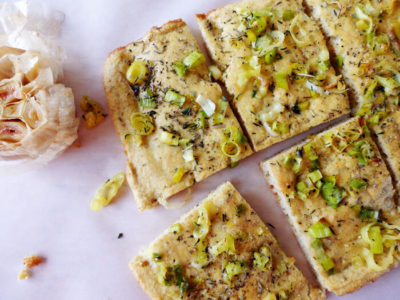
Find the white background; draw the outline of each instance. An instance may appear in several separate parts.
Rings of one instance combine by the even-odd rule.
[[[125,156],[109,116],[100,126],[88,131],[81,124],[79,141],[82,147],[71,147],[60,157],[41,169],[20,175],[0,178],[0,299],[148,299],[128,269],[128,261],[183,213],[189,210],[211,190],[225,180],[231,180],[264,221],[274,225],[276,229],[270,228],[277,237],[286,253],[296,258],[297,264],[310,280],[315,281],[284,216],[281,212],[258,167],[259,162],[282,149],[282,145],[261,152],[244,161],[235,170],[226,170],[215,175],[193,188],[193,200],[181,209],[172,211],[159,207],[151,211],[138,212],[129,189],[125,186],[119,198],[113,204],[99,212],[89,210],[89,203],[95,191],[106,179],[125,168]],[[227,0],[163,0],[116,0],[112,1],[86,0],[45,0],[50,6],[63,11],[66,15],[60,41],[69,56],[65,66],[65,83],[73,89],[77,101],[82,95],[89,95],[106,107],[102,83],[102,65],[108,53],[114,49],[137,39],[144,35],[150,27],[178,18],[183,18],[200,42],[199,34],[194,15],[210,10],[231,1]],[[400,289],[400,268],[351,295],[345,296],[340,299],[399,299]],[[24,281],[17,281],[17,274],[21,270],[23,257],[29,254],[43,255],[47,259],[44,264],[33,269],[34,277]],[[125,235],[121,240],[116,238],[121,232]],[[285,143],[284,147],[294,144],[292,140]],[[328,299],[338,299],[332,293]]]

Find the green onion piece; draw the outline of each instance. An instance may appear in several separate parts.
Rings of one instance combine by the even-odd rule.
[[[308,143],[310,144],[307,144],[303,147],[306,157],[311,161],[317,160],[318,158],[318,156],[314,150],[312,144]]]
[[[298,106],[300,111],[304,111],[308,109],[310,105],[310,102],[308,101],[304,101],[306,102],[299,103]]]
[[[175,183],[179,183],[182,179],[185,173],[184,169],[182,168],[178,168],[173,176],[172,180],[174,184]]]
[[[221,149],[222,153],[226,156],[231,158],[235,158],[238,157],[241,151],[241,149],[239,145],[236,142],[232,141],[225,141],[220,144]]]
[[[361,219],[362,221],[373,222],[378,220],[379,218],[379,211],[374,210],[370,208],[362,207],[360,205],[356,205],[352,208],[355,210],[357,217]]]
[[[337,208],[339,204],[343,199],[343,194],[342,192],[334,183],[330,182],[326,182],[321,186],[321,191],[322,197],[326,200],[327,204],[333,208]]]
[[[182,155],[185,161],[185,162],[189,162],[194,160],[194,153],[193,149],[187,149],[183,150],[183,155]]]
[[[289,90],[289,88],[287,78],[287,74],[284,72],[278,72],[274,74],[274,75],[276,86],[285,90]]]
[[[329,60],[324,60],[326,61],[321,61],[318,63],[318,67],[321,72],[325,72],[329,69],[330,65],[330,64]]]
[[[189,285],[183,273],[183,269],[182,265],[176,265],[174,266],[173,267],[173,276],[175,284],[175,285],[179,287],[179,290],[182,296],[185,292],[186,292],[189,286]]]
[[[211,118],[210,120],[212,125],[222,125],[225,118],[226,111],[228,107],[228,101],[224,100],[225,99],[220,99],[218,102],[217,109],[215,113]]]
[[[388,78],[380,76],[375,76],[380,85],[384,87],[385,93],[386,96],[395,95],[394,90],[400,87],[400,83],[398,82],[394,79],[390,77]]]
[[[343,65],[344,58],[340,55],[337,55],[336,60],[337,66],[341,68]]]
[[[178,61],[173,64],[173,68],[177,75],[182,78],[187,74],[187,70],[186,66],[183,62],[179,61]]]
[[[165,101],[176,105],[182,106],[184,103],[186,99],[185,96],[182,95],[176,92],[171,89],[169,89],[165,95]]]
[[[246,18],[247,23],[248,27],[252,29],[257,35],[261,34],[266,28],[267,24],[267,17],[264,13],[260,12],[252,12],[252,14]]]
[[[267,64],[271,64],[275,61],[277,53],[277,51],[276,47],[266,53],[265,56],[265,63]]]
[[[383,252],[383,243],[382,239],[381,230],[380,226],[372,226],[369,230],[369,235],[370,239],[372,242],[370,245],[370,249],[373,254],[382,254]]]
[[[367,165],[371,159],[375,156],[375,154],[370,143],[366,140],[359,140],[361,141],[357,141],[354,145],[355,149],[349,152],[350,157],[351,156],[357,156],[358,160],[364,165]]]
[[[214,245],[210,247],[209,246],[209,250],[210,254],[216,257],[222,253],[225,252],[231,254],[235,254],[235,241],[234,237],[230,234],[227,234],[224,239],[223,239],[219,241]]]
[[[320,171],[318,170],[316,170],[312,172],[307,175],[308,179],[309,177],[310,179],[313,183],[315,183],[322,179],[323,177]]]
[[[334,184],[335,186],[336,182],[336,176],[330,175],[332,176],[327,176],[324,178],[324,182],[329,182]]]
[[[308,194],[310,190],[307,186],[307,184],[303,181],[301,181],[296,184],[296,190],[298,193],[302,193],[303,194],[308,195]]]
[[[323,238],[327,237],[332,236],[332,232],[330,228],[325,224],[319,221],[317,222],[308,228],[308,232],[311,237],[316,238]]]
[[[225,267],[225,271],[230,281],[234,276],[235,276],[245,272],[246,271],[246,267],[244,262],[238,261],[228,263]]]
[[[253,258],[254,256],[253,265],[259,268],[260,270],[265,271],[266,271],[272,267],[272,258],[270,250],[266,247],[264,246],[260,248],[259,252],[254,252],[253,256]]]
[[[293,157],[292,157],[288,155],[285,158],[283,163],[284,167],[288,168],[292,168],[293,166]]]
[[[152,256],[152,260],[155,262],[160,262],[162,259],[162,255],[159,253],[153,253]]]
[[[147,108],[155,108],[157,107],[157,103],[155,99],[152,97],[143,97],[145,98],[140,98],[139,105],[140,107]]]
[[[252,42],[256,41],[257,37],[257,36],[254,32],[254,31],[250,29],[251,30],[246,30],[246,35],[251,42]]]
[[[282,19],[285,21],[289,21],[293,19],[295,15],[295,11],[291,10],[286,10],[282,12]]]
[[[191,114],[191,109],[192,108],[188,107],[184,109],[183,109],[181,113],[183,114],[181,115],[190,116]]]
[[[300,157],[295,157],[294,160],[292,169],[297,175],[300,172],[302,164],[302,158]]]
[[[202,240],[200,240],[197,245],[197,252],[198,250],[197,256],[197,260],[199,264],[203,264],[207,262],[208,261],[207,248],[207,247],[204,241]]]
[[[145,80],[148,78],[149,74],[149,70],[148,70],[146,62],[138,60],[137,61],[133,61],[127,70],[126,75],[127,80],[132,84],[144,84]]]
[[[130,121],[132,128],[133,126],[134,134],[139,135],[147,135],[151,134],[154,130],[154,125],[151,117],[148,115],[140,113],[132,113],[130,116]]]
[[[184,61],[183,59],[183,64],[188,68],[190,69],[196,67],[205,62],[205,58],[203,53],[200,51],[196,50],[192,52],[192,53],[185,57]]]
[[[206,208],[202,206],[199,210],[199,216],[196,222],[195,223],[196,226],[193,232],[193,235],[196,240],[200,240],[207,236],[208,232],[209,232],[210,222],[208,212]]]
[[[206,125],[206,114],[205,114],[202,109],[197,115],[196,119],[194,121],[194,127],[197,129],[204,129]]]
[[[317,254],[317,258],[326,272],[330,272],[334,270],[335,265],[332,259],[326,255],[326,254],[323,248],[322,243],[319,239],[315,239],[311,244],[311,245],[315,250]]]
[[[222,73],[216,65],[212,65],[208,67],[209,71],[209,75],[210,79],[218,80],[221,79],[222,75]]]
[[[367,100],[371,100],[375,97],[374,92],[377,86],[378,82],[376,80],[374,81],[373,81],[366,91],[364,95],[364,98]]]
[[[355,190],[359,190],[364,189],[368,186],[367,182],[362,179],[358,178],[353,178],[348,184],[349,186]]]
[[[161,142],[162,142],[168,145],[174,146],[178,146],[179,142],[179,136],[176,134],[171,133],[166,131],[161,131],[161,135],[160,138]]]
[[[182,225],[180,223],[177,223],[173,224],[170,228],[170,232],[174,234],[180,234],[182,231]]]
[[[375,114],[370,118],[368,119],[368,123],[374,125],[378,124],[380,119],[380,115],[379,114]]]
[[[281,123],[277,121],[274,121],[271,127],[272,130],[280,134],[285,134],[289,132],[289,125],[285,123]]]

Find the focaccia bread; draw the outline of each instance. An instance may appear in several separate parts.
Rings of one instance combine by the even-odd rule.
[[[380,155],[377,146],[369,136],[363,119],[353,118],[345,123],[311,138],[303,144],[294,147],[262,163],[261,167],[269,183],[288,218],[301,245],[323,286],[339,295],[345,294],[356,290],[369,282],[373,281],[392,268],[398,265],[400,245],[400,214],[393,198],[394,190],[389,172]]]
[[[335,74],[335,70],[331,67],[329,54],[324,37],[315,21],[308,17],[303,10],[302,1],[292,0],[277,1],[267,0],[249,0],[228,5],[205,14],[197,15],[202,34],[212,58],[223,71],[223,80],[232,96],[232,103],[244,126],[255,150],[260,150],[307,130],[322,123],[336,118],[349,112],[349,103],[345,87],[341,77]]]
[[[252,153],[250,146],[228,104],[223,98],[220,86],[210,81],[205,60],[196,41],[183,21],[177,20],[168,23],[159,28],[154,27],[144,38],[116,50],[109,55],[104,66],[104,86],[111,115],[127,156],[127,177],[134,194],[139,210],[151,208],[171,196],[216,172],[228,166],[235,166],[240,159]]]
[[[386,156],[386,161],[389,165],[395,180],[396,187],[398,195],[400,195],[400,111],[395,111],[387,116],[378,124],[373,127],[375,133],[381,149]],[[400,204],[400,201],[398,200],[397,204]]]
[[[355,109],[359,115],[364,116],[371,124],[377,124],[384,114],[398,109],[398,105],[400,89],[400,6],[398,0],[368,1],[339,0],[335,1],[306,0],[314,17],[319,20],[330,41],[332,47],[336,54],[339,66],[348,84],[354,91]]]
[[[130,263],[130,267],[142,287],[152,299],[261,299],[325,299],[324,291],[311,287],[303,275],[294,265],[294,259],[286,256],[280,248],[277,241],[270,232],[262,221],[230,183],[226,182],[220,186],[205,199],[200,205],[189,212],[144,250]]]

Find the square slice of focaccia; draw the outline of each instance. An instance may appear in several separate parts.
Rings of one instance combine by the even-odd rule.
[[[139,210],[151,208],[171,196],[216,172],[228,166],[237,164],[239,160],[253,153],[228,103],[223,99],[220,86],[210,81],[205,60],[194,37],[181,19],[167,23],[159,28],[153,27],[145,37],[124,47],[114,50],[107,58],[104,65],[104,86],[110,112],[118,134],[123,144],[127,158],[127,177],[137,203]]]
[[[299,270],[295,267],[293,258],[287,257],[281,249],[276,239],[231,183],[227,182],[220,186],[195,208],[190,211],[138,255],[130,264],[131,269],[142,287],[152,299],[281,299],[325,299],[324,291],[311,286]]]
[[[353,292],[369,282],[373,281],[392,268],[398,265],[400,246],[400,215],[393,198],[394,190],[389,172],[380,156],[378,148],[368,134],[368,130],[363,119],[353,118],[342,124],[311,138],[306,142],[261,163],[261,167],[269,183],[288,218],[301,245],[323,286],[339,295]]]
[[[400,112],[396,111],[387,116],[378,124],[373,127],[374,131],[377,137],[378,142],[383,152],[386,156],[386,160],[391,170],[394,177],[398,195],[400,195]],[[396,203],[400,204],[400,200],[398,198]]]
[[[368,1],[341,0],[335,1],[306,0],[314,17],[320,22],[330,41],[332,48],[336,54],[339,67],[343,74],[348,84],[354,91],[354,106],[359,115],[365,116],[371,123],[376,124],[383,114],[398,109],[400,87],[400,2],[396,0]]]
[[[316,22],[303,13],[302,1],[290,0],[278,1],[266,0],[248,0],[223,7],[197,16],[203,38],[213,59],[223,71],[223,80],[232,98],[232,103],[240,118],[255,150],[260,150],[298,134],[327,121],[334,119],[349,112],[349,103],[345,87],[341,77],[336,75],[330,64],[329,52],[323,35]]]

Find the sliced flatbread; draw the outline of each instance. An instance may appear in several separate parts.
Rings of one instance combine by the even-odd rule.
[[[355,109],[359,115],[366,115],[375,125],[381,114],[398,108],[398,104],[400,92],[400,79],[399,75],[400,65],[400,9],[399,2],[390,0],[378,1],[360,1],[346,0],[330,1],[306,0],[314,17],[319,20],[330,41],[331,46],[339,59],[339,65],[348,85],[354,90]]]
[[[202,34],[212,58],[223,71],[223,80],[232,98],[232,103],[240,118],[255,150],[260,150],[307,130],[322,123],[336,118],[349,112],[349,103],[344,84],[329,63],[329,54],[324,37],[316,23],[303,12],[302,1],[288,0],[281,1],[263,0],[249,0],[228,5],[205,14],[197,15]]]
[[[159,28],[154,27],[144,38],[116,50],[109,55],[104,66],[104,86],[111,115],[127,156],[127,171],[128,181],[134,194],[139,210],[151,208],[171,196],[216,172],[230,165],[235,164],[242,158],[253,153],[241,131],[240,126],[228,104],[225,111],[219,113],[222,94],[220,86],[209,79],[207,66],[201,58],[202,54],[198,52],[200,64],[188,70],[186,75],[181,78],[174,70],[174,63],[181,62],[194,51],[199,51],[199,46],[183,20],[176,20],[168,23]],[[137,65],[133,72],[138,80],[131,83],[126,79],[127,70],[133,62]],[[215,111],[208,120],[197,101],[199,94],[203,96],[202,105],[207,105],[208,113]],[[211,123],[213,116],[219,116],[220,124],[214,127]],[[141,77],[137,75],[144,69],[146,74]],[[133,124],[132,119],[134,115],[139,116]],[[221,150],[225,146],[225,154]]]
[[[378,124],[373,127],[374,131],[376,135],[381,149],[386,156],[386,161],[389,165],[394,177],[397,191],[398,195],[400,195],[400,112],[393,112],[386,117]],[[400,202],[398,199],[398,205]]]
[[[393,199],[394,190],[389,172],[380,156],[377,146],[364,130],[366,128],[363,119],[353,118],[348,121],[316,136],[311,138],[306,142],[261,163],[261,167],[278,200],[288,217],[300,244],[313,267],[323,287],[339,295],[353,292],[369,282],[373,281],[392,268],[398,265],[400,244],[400,215]],[[370,227],[377,231],[384,241],[393,233],[394,239],[389,243],[379,241],[379,237],[371,235]],[[381,248],[376,254],[371,252],[377,250],[369,244],[374,237]]]
[[[213,192],[198,206],[183,216],[180,220],[146,248],[130,263],[130,267],[142,287],[152,299],[289,299],[325,299],[325,294],[322,290],[311,287],[303,275],[294,265],[294,259],[286,256],[280,248],[276,240],[261,220],[241,196],[231,183],[227,182],[220,186]]]

